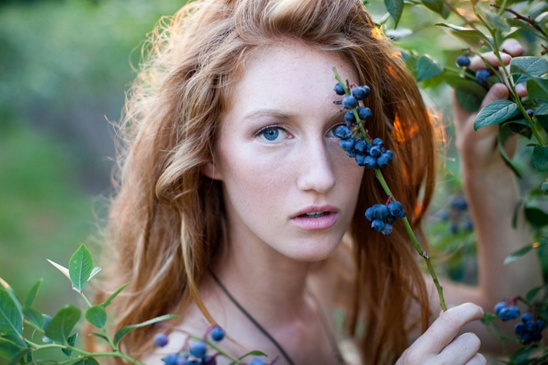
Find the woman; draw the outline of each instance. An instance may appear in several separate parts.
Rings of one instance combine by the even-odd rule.
[[[367,103],[372,112],[366,126],[371,136],[380,137],[396,157],[383,173],[393,193],[405,208],[411,224],[422,239],[420,224],[433,192],[435,176],[436,129],[398,53],[378,31],[359,0],[208,0],[190,4],[179,12],[165,29],[156,33],[140,75],[128,99],[122,134],[127,138],[119,190],[111,210],[107,243],[116,253],[109,280],[114,286],[131,283],[116,301],[118,327],[137,323],[165,313],[180,313],[166,351],[176,351],[186,340],[183,330],[200,336],[212,322],[222,327],[229,337],[221,346],[236,357],[250,350],[261,350],[278,364],[334,364],[343,362],[339,344],[343,338],[355,344],[361,362],[369,364],[484,363],[479,337],[489,346],[488,336],[479,328],[465,334],[465,326],[482,317],[482,311],[540,277],[534,262],[509,275],[512,267],[502,266],[503,257],[527,240],[525,231],[509,231],[513,202],[518,200],[514,179],[493,147],[496,133],[488,128],[472,133],[473,116],[456,107],[458,145],[462,156],[464,181],[478,233],[480,269],[479,287],[473,288],[444,284],[448,305],[474,302],[454,307],[438,317],[439,305],[431,280],[424,279],[402,223],[396,223],[390,237],[373,232],[363,215],[368,207],[387,200],[372,171],[359,166],[340,149],[333,129],[341,124],[343,112],[335,102],[333,67],[348,81],[371,88]],[[132,333],[124,341],[125,350],[147,363],[160,363],[165,353],[152,350],[152,335],[159,330],[147,328]],[[509,96],[505,85],[498,85],[489,92],[484,103]],[[336,335],[333,311],[340,310],[345,317],[342,333]],[[508,44],[506,61],[522,52],[517,44]],[[483,67],[478,60],[471,67]]]

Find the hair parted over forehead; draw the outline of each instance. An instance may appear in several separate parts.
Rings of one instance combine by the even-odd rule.
[[[120,155],[120,178],[117,195],[112,204],[106,238],[107,256],[115,254],[110,273],[113,285],[129,282],[129,286],[117,300],[117,327],[133,324],[167,313],[182,311],[193,300],[211,320],[196,288],[225,240],[223,201],[220,183],[209,179],[201,173],[202,166],[212,158],[220,117],[230,101],[232,90],[245,71],[246,64],[256,50],[291,39],[319,51],[335,52],[355,68],[359,79],[348,81],[371,86],[368,104],[373,114],[367,126],[371,134],[382,138],[395,155],[393,167],[383,172],[395,195],[408,209],[410,222],[420,232],[419,223],[432,195],[435,176],[435,131],[414,80],[407,72],[398,52],[376,27],[359,0],[202,0],[184,6],[173,18],[159,22],[144,50],[146,54],[137,79],[128,95],[120,133],[125,143]],[[356,323],[363,317],[367,321],[366,332],[360,335],[364,356],[371,363],[391,361],[406,348],[409,329],[406,320],[408,305],[413,301],[421,302],[423,329],[428,324],[427,297],[422,278],[403,227],[396,227],[389,238],[372,235],[363,222],[363,213],[367,206],[387,200],[381,188],[376,185],[373,172],[366,170],[354,220],[350,229],[356,266],[353,291],[348,306],[348,330],[356,335]],[[145,352],[149,334],[145,329],[130,333],[125,341],[128,351],[136,356]],[[418,197],[422,188],[422,202]]]

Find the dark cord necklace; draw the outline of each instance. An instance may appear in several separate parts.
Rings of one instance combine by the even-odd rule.
[[[237,301],[220,281],[214,273],[210,270],[211,275],[216,283],[234,305],[256,326],[258,330],[264,334],[285,358],[290,365],[296,365],[284,349],[264,327],[260,325],[250,313]],[[339,364],[344,364],[344,360],[333,335],[328,329],[326,319],[324,316],[318,301],[314,295],[309,292],[317,305],[322,325],[334,350],[335,350],[337,358]]]

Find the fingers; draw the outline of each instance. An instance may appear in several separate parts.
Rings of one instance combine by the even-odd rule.
[[[517,40],[513,39],[508,39],[503,42],[502,47],[501,47],[503,51],[507,53],[513,57],[517,57],[523,54],[524,50],[522,46]]]
[[[465,365],[486,365],[487,363],[487,362],[486,358],[482,355],[478,353],[479,354],[477,354],[467,362],[466,363]]]
[[[478,337],[472,333],[466,333],[456,338],[447,346],[441,351],[437,359],[441,363],[449,363],[468,364],[478,355],[477,352],[479,351],[481,343]]]
[[[522,46],[519,42],[514,39],[508,39],[503,42],[502,47],[501,46],[502,51],[500,54],[502,61],[505,66],[509,65],[512,58],[517,57],[523,54],[524,50]],[[489,63],[492,67],[497,67],[501,66],[500,62],[494,52],[489,52],[482,54],[483,59],[479,57],[474,57],[471,61],[469,68],[474,71],[481,69],[486,69],[487,67],[485,62]]]
[[[420,338],[416,340],[414,346],[416,345],[418,350],[436,354],[443,350],[455,337],[464,325],[471,322],[482,318],[483,314],[481,307],[471,303],[465,303],[441,313],[439,317]]]

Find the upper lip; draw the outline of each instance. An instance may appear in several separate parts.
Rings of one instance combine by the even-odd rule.
[[[338,211],[339,210],[335,207],[330,205],[324,204],[326,205],[315,205],[307,207],[299,211],[291,217],[295,218],[302,215],[310,213],[323,213],[327,212],[332,213],[337,213]]]

